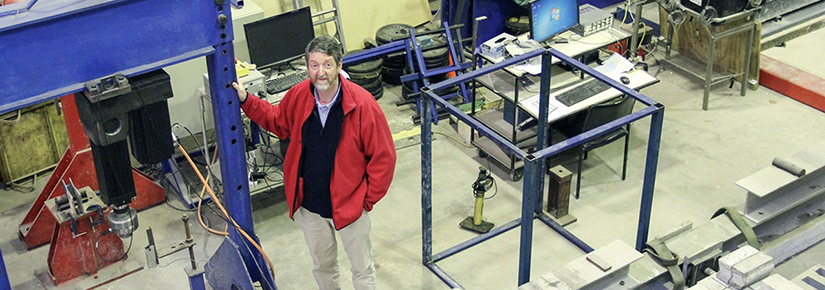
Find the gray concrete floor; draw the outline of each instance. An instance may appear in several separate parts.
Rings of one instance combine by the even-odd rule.
[[[742,97],[738,95],[738,85],[731,89],[721,85],[712,90],[708,112],[701,110],[702,89],[698,81],[672,71],[664,71],[657,76],[662,81],[642,92],[666,106],[650,233],[651,237],[665,233],[685,222],[702,224],[720,207],[738,205],[744,201],[745,192],[733,183],[769,165],[773,158],[788,156],[822,141],[825,136],[825,117],[823,113],[762,87]],[[422,264],[420,150],[416,140],[400,140],[395,178],[389,192],[370,215],[379,289],[449,289]],[[633,123],[627,180],[621,181],[621,142],[595,150],[584,164],[581,200],[571,200],[571,212],[579,220],[566,228],[593,247],[599,247],[619,239],[632,246],[635,242],[645,157],[648,143],[649,120]],[[521,183],[511,181],[502,169],[477,156],[476,151],[441,135],[435,135],[433,158],[433,252],[439,252],[475,236],[457,226],[472,210],[473,201],[470,185],[476,177],[479,164],[491,167],[497,182],[497,195],[485,202],[485,219],[499,226],[520,217]],[[255,229],[264,249],[274,263],[275,280],[279,289],[313,289],[315,285],[310,271],[312,266],[299,225],[288,218],[287,208],[276,193],[263,193],[253,197]],[[440,262],[440,266],[467,289],[516,289],[518,268],[519,231],[513,230]],[[13,289],[45,289],[34,273],[47,270],[48,245],[27,251],[17,237],[17,227],[40,190],[29,193],[0,190],[0,244]],[[63,284],[56,289],[85,289],[145,265],[143,247],[147,244],[144,229],[152,226],[157,244],[161,246],[182,241],[184,233],[180,220],[182,213],[166,205],[160,205],[139,213],[141,228],[135,235],[128,260],[103,269],[96,277],[84,277]],[[188,254],[180,252],[160,261],[161,267],[141,270],[98,289],[187,289]],[[584,253],[539,222],[534,225],[532,275],[536,277],[565,264]],[[400,87],[386,87],[384,97],[380,100],[394,133],[415,127],[410,118],[413,113],[412,107],[397,107],[393,104],[400,99]],[[193,223],[198,264],[202,267],[222,241],[221,237],[207,234]],[[346,256],[341,254],[342,288],[352,289]],[[822,261],[821,244],[819,250],[802,255],[808,264]],[[566,155],[555,161],[575,171],[575,158]],[[446,121],[435,127],[438,132],[455,134]],[[41,188],[47,177],[40,177]],[[793,276],[794,268],[784,274]]]

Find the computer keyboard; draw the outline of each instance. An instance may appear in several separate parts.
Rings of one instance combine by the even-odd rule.
[[[275,94],[289,89],[295,85],[308,78],[308,73],[304,70],[299,70],[299,71],[285,75],[281,75],[271,78],[265,82],[265,86],[267,94]]]
[[[569,107],[587,99],[588,98],[598,94],[605,91],[611,87],[606,83],[599,81],[595,79],[591,79],[580,85],[576,87],[557,95],[556,99],[563,104]]]

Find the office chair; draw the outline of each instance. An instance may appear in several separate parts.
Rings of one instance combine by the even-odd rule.
[[[581,127],[583,132],[590,130],[632,113],[636,99],[624,95],[620,97],[604,103],[594,105],[588,108]],[[624,137],[625,141],[624,148],[622,175],[622,180],[626,179],[626,172],[630,130],[630,123],[625,126],[620,127],[584,144],[580,147],[577,171],[577,180],[575,198],[579,200],[583,160],[587,158],[587,152],[611,143]]]

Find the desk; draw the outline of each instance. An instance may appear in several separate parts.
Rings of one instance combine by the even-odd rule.
[[[515,141],[520,147],[525,148],[534,147],[536,143],[534,138],[538,133],[536,127],[518,130],[518,122],[508,123],[503,118],[504,112],[496,111],[482,111],[474,117],[501,135]],[[548,124],[562,120],[595,104],[601,103],[623,94],[614,87],[569,107],[556,100],[555,96],[566,91],[576,88],[580,82],[575,85],[565,87],[554,91],[552,86],[549,97],[550,105],[556,108],[548,116]],[[497,145],[487,138],[476,138],[472,143],[478,148],[481,156],[487,155],[507,167],[510,171],[511,180],[518,181],[521,177],[521,170],[523,162],[505,154]],[[514,95],[520,109],[525,112],[531,117],[538,118],[539,104],[538,84],[535,84],[536,90],[530,97],[519,101],[517,91],[495,92],[503,97],[508,93]],[[658,82],[658,80],[643,70],[636,70],[623,74],[630,79],[629,87],[638,90]],[[503,85],[501,83],[494,82],[486,84],[492,87]],[[618,82],[621,75],[610,76]],[[514,99],[508,99],[511,103]],[[483,78],[480,82],[484,82]]]
[[[555,43],[548,46],[569,56],[575,58],[607,46],[613,43],[629,38],[632,34],[621,29],[613,27],[585,37],[582,37],[571,31],[567,31],[560,34],[553,38],[553,40],[563,39],[569,41],[566,43]],[[526,75],[526,72],[515,67],[507,67],[506,71],[518,76]],[[486,61],[494,63],[501,62],[505,58],[490,58],[484,55],[481,55]],[[553,57],[550,63],[554,65],[560,62],[559,58]],[[526,39],[529,35],[520,35],[518,39]],[[532,75],[538,75],[537,73]]]
[[[593,105],[601,103],[621,95],[622,93],[615,88],[611,88],[569,107],[558,101],[555,97],[560,94],[569,90],[575,89],[579,85],[575,85],[556,91],[551,91],[549,105],[556,108],[548,114],[548,124],[565,118],[573,114],[586,109]],[[636,70],[624,74],[631,80],[627,86],[635,90],[639,90],[653,84],[658,82],[658,80],[646,72],[641,70]],[[539,95],[538,94],[519,102],[519,107],[535,118],[538,118],[539,104]],[[620,76],[611,76],[612,79],[619,81]]]
[[[538,94],[539,87],[537,78],[533,76],[541,72],[537,71],[532,74],[520,69],[516,66],[511,66],[478,79],[478,83],[487,88],[511,104],[521,104],[520,94],[526,92],[532,96]],[[569,41],[566,43],[557,43],[549,46],[571,57],[578,57],[616,42],[630,37],[631,33],[613,27],[606,30],[584,37],[569,31],[560,34],[552,39],[563,39]],[[501,111],[490,111],[477,114],[475,118],[515,144],[525,148],[535,146],[534,142],[528,141],[537,135],[537,129],[533,128],[520,131],[516,128],[519,118],[517,106],[513,105],[512,107]],[[473,144],[479,148],[480,156],[488,155],[508,168],[512,180],[517,181],[521,178],[520,169],[522,165],[521,161],[506,155],[494,143],[483,139],[473,139]],[[482,59],[487,62],[494,63],[501,62],[505,58],[492,58],[482,55]],[[511,118],[508,114],[512,114],[513,124],[504,121],[504,116]],[[561,61],[554,56],[550,64],[557,64]],[[518,38],[526,38],[526,35],[522,35]],[[522,81],[530,81],[526,84],[522,84]]]

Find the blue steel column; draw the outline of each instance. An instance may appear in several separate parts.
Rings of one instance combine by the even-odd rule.
[[[8,273],[6,270],[6,267],[5,267],[2,255],[2,251],[0,251],[0,290],[11,290]]]
[[[421,204],[422,208],[422,247],[423,263],[428,265],[432,260],[432,118],[429,111],[431,103],[427,96],[421,95],[419,98],[422,103],[421,122],[421,162],[422,178],[421,182],[422,190]]]
[[[248,184],[246,177],[247,169],[244,155],[245,145],[240,113],[240,106],[237,93],[230,83],[236,80],[236,74],[234,62],[233,34],[229,1],[216,1],[221,6],[216,6],[219,15],[215,22],[216,30],[224,42],[215,47],[215,52],[206,57],[210,83],[210,95],[212,99],[212,103],[222,176],[223,191],[225,198],[225,205],[229,214],[246,233],[258,242],[257,237],[254,232]],[[267,282],[272,285],[271,277],[265,269],[269,269],[260,252],[246,249],[256,249],[238,231],[230,225],[229,238],[237,244],[250,277],[254,281],[261,281],[262,275],[267,277]]]
[[[548,140],[552,133],[548,129],[548,112],[551,78],[551,72],[540,74],[540,91],[538,123],[537,147],[536,151],[542,150],[548,146]],[[544,180],[543,175],[539,175],[543,178],[539,178],[537,186],[539,190],[537,195],[536,195],[534,212],[537,214],[542,214],[542,200],[544,189]],[[549,50],[546,50],[541,56],[542,68],[550,68],[552,57]],[[546,172],[547,159],[543,157],[539,165],[538,171],[542,173]]]
[[[539,189],[537,180],[543,177],[539,169],[539,165],[544,159],[535,159],[531,154],[525,158],[523,192],[522,205],[521,228],[519,263],[518,284],[519,286],[529,282],[530,278],[532,247],[533,224],[534,214],[534,204],[536,193]]]
[[[641,252],[645,245],[648,237],[653,198],[658,161],[659,149],[661,140],[661,136],[663,124],[664,106],[661,104],[655,104],[660,109],[651,115],[651,121],[648,145],[648,149],[644,177],[638,227],[637,231],[636,250]]]

